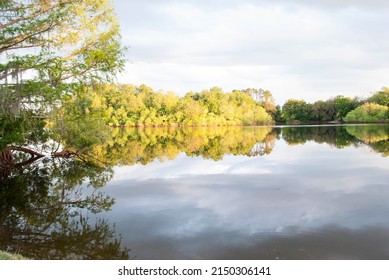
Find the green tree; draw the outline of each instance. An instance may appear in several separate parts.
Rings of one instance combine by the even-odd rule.
[[[120,45],[119,26],[112,8],[112,3],[108,0],[93,1],[89,0],[41,0],[21,1],[10,0],[1,2],[0,9],[2,21],[0,27],[1,48],[0,53],[7,51],[8,62],[1,65],[1,79],[7,79],[12,76],[21,84],[21,75],[28,70],[33,70],[39,81],[43,81],[53,87],[58,87],[60,82],[72,78],[79,79],[108,78],[123,66],[123,51]],[[19,52],[22,49],[29,50],[27,54]]]
[[[277,105],[276,107],[276,111],[274,115],[274,120],[278,123],[282,123],[286,121],[283,119],[282,112],[280,105]]]
[[[29,1],[17,0],[8,0],[0,2],[0,55],[5,54],[6,60],[0,63],[0,124],[3,128],[3,134],[13,134],[21,131],[17,128],[5,131],[4,127],[13,118],[27,120],[38,117],[47,117],[54,107],[60,104],[61,99],[64,94],[72,94],[76,88],[97,81],[108,81],[116,72],[121,70],[124,64],[123,50],[120,44],[119,26],[112,9],[112,3],[108,0],[93,1],[89,0],[33,0]]]
[[[351,111],[355,109],[358,105],[355,98],[354,100],[348,97],[341,96],[337,96],[335,99],[336,114],[335,117],[338,120],[343,120],[344,117]]]
[[[344,119],[347,122],[389,122],[389,111],[388,106],[381,105],[374,103],[366,103],[354,110],[348,113]]]
[[[381,105],[388,106],[389,108],[389,88],[385,87],[383,87],[382,90],[375,93],[370,97],[367,100],[367,102],[374,103]]]
[[[321,121],[325,122],[327,121],[331,121],[335,119],[336,109],[335,99],[332,98],[325,101],[320,100],[315,102],[312,106],[312,120],[317,121]]]
[[[301,122],[305,122],[310,120],[312,113],[312,105],[302,100],[288,99],[285,103],[282,108],[282,117],[288,122],[298,121]]]

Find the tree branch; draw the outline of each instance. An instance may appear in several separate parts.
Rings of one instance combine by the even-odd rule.
[[[6,41],[1,42],[1,45],[3,45],[0,49],[0,53],[12,49],[16,46],[31,38],[32,38],[40,34],[47,32],[60,24],[58,23],[51,22],[48,26],[42,29],[35,32],[31,32],[26,34],[21,34],[13,38],[5,40]],[[43,45],[43,43],[40,44],[32,45],[30,46],[33,47]],[[24,48],[22,47],[15,47],[16,48]],[[15,40],[19,40],[17,41],[15,43]]]
[[[62,1],[60,0],[59,3],[52,6],[46,9],[40,10],[26,17],[19,18],[9,22],[2,25],[0,25],[0,30],[8,27],[18,23],[22,21],[25,21],[30,20],[57,8],[61,6],[63,4],[69,4],[75,2],[76,2],[76,0]]]
[[[28,148],[14,146],[10,146],[9,149],[15,151],[19,151],[27,153],[31,155],[31,157],[35,157],[40,158],[46,156],[44,155],[39,153]]]

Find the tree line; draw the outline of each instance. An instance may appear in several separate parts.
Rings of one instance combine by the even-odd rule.
[[[366,99],[337,96],[324,101],[320,100],[313,103],[308,103],[303,100],[288,99],[282,106],[276,105],[271,92],[267,90],[257,89],[234,90],[230,92],[225,92],[221,89],[216,87],[198,92],[190,92],[181,98],[172,92],[155,91],[146,85],[136,86],[132,85],[102,84],[95,87],[84,88],[75,95],[71,95],[64,103],[63,110],[68,114],[90,116],[94,115],[108,125],[114,127],[175,126],[213,126],[236,125],[255,125],[281,123],[295,124],[300,123],[356,122],[389,122],[389,116],[388,108],[389,102],[389,88],[384,88]]]
[[[259,89],[235,90],[228,93],[216,87],[196,93],[192,91],[181,97],[171,92],[156,91],[145,85],[136,86],[132,85],[124,85],[108,84],[85,88],[74,95],[70,95],[64,100],[62,114],[63,118],[67,118],[69,114],[76,115],[95,116],[102,120],[108,125],[113,127],[174,126],[197,126],[230,125],[248,125],[273,124],[273,119],[272,115],[275,111],[274,100],[269,91]]]
[[[313,103],[308,103],[303,100],[290,99],[286,101],[282,107],[282,113],[277,120],[279,122],[295,123],[324,122],[389,122],[389,113],[388,109],[389,103],[389,88],[384,87],[382,90],[376,92],[366,99],[356,97],[354,98],[339,96],[324,101],[320,100]]]

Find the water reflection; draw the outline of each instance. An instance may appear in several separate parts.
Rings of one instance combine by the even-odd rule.
[[[346,126],[345,128],[348,133],[361,141],[365,144],[371,147],[375,152],[382,153],[383,156],[389,156],[389,126],[377,126],[371,125],[369,126]]]
[[[314,141],[317,143],[325,143],[337,148],[341,148],[349,146],[356,146],[365,145],[371,147],[375,152],[382,153],[383,157],[388,155],[389,147],[389,125],[349,125],[347,126],[316,126],[284,127],[282,130],[282,138],[290,145],[303,144],[309,141]]]
[[[21,169],[26,166],[38,160],[45,156],[32,150],[27,149],[19,147],[11,147],[13,146],[0,150],[0,178],[6,177],[10,176],[13,170],[17,169]]]
[[[284,127],[282,130],[282,138],[290,145],[303,144],[309,141],[313,141],[317,143],[325,143],[337,148],[341,148],[355,144],[358,140],[354,136],[348,133],[344,126],[297,126],[295,127]]]
[[[128,250],[121,247],[121,240],[115,235],[115,230],[106,220],[93,218],[93,214],[109,210],[114,203],[114,199],[98,190],[112,178],[113,172],[111,168],[102,167],[73,160],[46,159],[38,164],[33,164],[16,170],[1,180],[0,189],[0,249],[6,251],[17,252],[27,257],[37,259],[129,259]]]
[[[349,146],[368,145],[378,152],[387,155],[389,129],[387,125],[376,125],[362,126],[325,126],[281,127],[211,127],[189,128],[142,128],[114,129],[109,140],[103,144],[95,145],[92,151],[93,157],[103,160],[108,164],[115,166],[121,165],[148,164],[157,159],[162,161],[175,159],[180,153],[184,153],[188,156],[193,157],[200,156],[205,159],[222,160],[225,155],[261,156],[268,155],[272,152],[277,140],[281,137],[290,145],[303,144],[309,141],[314,141],[318,143],[325,143],[337,148],[341,148]]]
[[[327,259],[332,260],[355,259],[388,259],[388,253],[387,248],[389,245],[388,239],[389,233],[389,228],[375,227],[367,227],[359,229],[352,229],[342,228],[338,226],[329,225],[329,226],[318,228],[316,232],[306,232],[294,235],[292,231],[287,234],[283,233],[268,233],[245,235],[238,232],[216,232],[201,234],[193,238],[181,239],[169,243],[163,239],[158,242],[150,244],[144,244],[144,247],[148,253],[153,253],[142,257],[148,259],[219,259],[234,260],[238,259],[246,260],[250,259],[263,260],[310,260]],[[165,246],[163,252],[161,247]],[[149,251],[151,247],[154,251]]]
[[[81,140],[74,139],[78,133],[72,133],[70,139],[55,138],[68,152],[81,151],[85,154],[71,158],[57,157],[31,160],[31,155],[7,148],[0,155],[1,180],[0,189],[0,249],[20,253],[28,257],[40,259],[127,259],[131,248],[131,256],[143,259],[251,259],[318,259],[389,258],[388,233],[389,166],[386,157],[389,153],[389,125],[359,125],[355,126],[258,127],[230,127],[114,129],[110,135],[98,138],[96,142],[85,134]]]
[[[274,172],[266,174],[217,174],[184,176],[177,178],[161,178],[162,172],[147,180],[138,180],[134,175],[130,174],[120,180],[111,182],[109,193],[120,198],[114,207],[111,218],[118,222],[118,230],[123,233],[123,242],[131,245],[134,255],[141,259],[212,258],[266,258],[266,253],[271,253],[275,250],[281,254],[268,257],[295,258],[311,255],[311,258],[326,258],[335,253],[334,248],[346,258],[380,258],[384,255],[375,253],[376,244],[356,246],[351,252],[351,245],[341,244],[344,237],[336,234],[355,232],[355,240],[349,240],[349,244],[357,245],[365,237],[373,237],[377,228],[377,233],[384,233],[389,231],[387,216],[389,212],[388,166],[376,170],[366,161],[370,157],[364,155],[357,160],[364,160],[363,166],[356,168],[351,163],[355,158],[351,153],[337,163],[329,159],[340,156],[341,150],[329,150],[326,146],[313,149],[321,155],[314,159],[303,157],[296,159],[299,163],[287,162],[283,169],[277,168],[278,159],[266,161],[261,158],[249,164],[261,165]],[[187,163],[183,159],[177,166],[183,166]],[[328,250],[326,254],[320,255],[320,251]],[[382,245],[387,244],[387,240],[382,239]],[[386,257],[389,257],[389,251],[385,250]],[[289,247],[282,248],[281,244]]]
[[[386,149],[373,149],[371,144],[388,141],[377,136],[387,133],[387,126],[379,126],[374,129],[363,126],[351,127],[354,134],[347,133],[347,127],[329,126],[328,127],[274,128],[266,135],[274,135],[271,152],[262,156],[248,157],[245,152],[237,155],[225,154],[222,160],[215,158],[194,157],[181,153],[171,160],[163,162],[154,161],[144,166],[139,164],[114,168],[116,173],[107,190],[110,195],[119,198],[108,217],[118,223],[118,231],[123,232],[123,242],[131,245],[133,255],[140,259],[345,259],[389,259],[388,241],[389,225],[387,220],[389,192],[389,168],[386,158],[376,154],[386,155]],[[369,240],[379,240],[378,244]]]
[[[175,158],[182,152],[191,157],[200,156],[207,159],[220,160],[226,155],[230,154],[235,155],[245,155],[250,156],[263,155],[271,153],[277,136],[277,131],[270,127],[263,127],[259,128],[249,127],[202,127],[198,128],[143,128],[113,129],[111,139],[104,144],[95,146],[93,152],[93,157],[103,159],[108,163],[112,165],[131,165],[139,163],[143,164],[147,164],[157,159],[162,160],[171,160]]]

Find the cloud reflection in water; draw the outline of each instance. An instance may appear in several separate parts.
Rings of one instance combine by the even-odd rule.
[[[280,139],[271,154],[265,157],[225,156],[222,161],[205,160],[200,158],[190,158],[182,154],[173,160],[161,163],[156,161],[146,166],[139,165],[116,168],[115,177],[106,189],[108,194],[116,197],[116,205],[108,215],[111,221],[116,223],[118,231],[122,233],[124,241],[139,259],[194,259],[198,258],[211,259],[249,259],[254,258],[263,259],[284,258],[288,259],[389,258],[389,225],[387,219],[389,211],[389,167],[386,159],[377,154],[352,147],[337,149],[321,144],[310,142],[304,145],[291,147]]]

